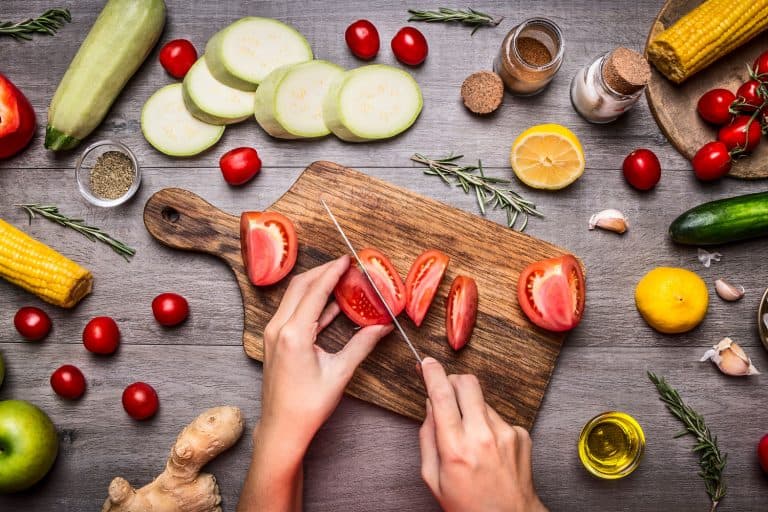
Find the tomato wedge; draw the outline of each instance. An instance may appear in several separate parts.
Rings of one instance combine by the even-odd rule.
[[[391,320],[383,304],[361,270],[356,265],[352,265],[341,278],[334,290],[334,296],[341,309],[351,321],[362,327],[370,325],[383,324],[389,324]],[[400,276],[388,258],[376,249],[367,248],[362,250],[358,254],[368,272],[392,311],[396,315],[402,312],[405,307],[405,287]]]
[[[446,332],[449,345],[456,351],[462,348],[469,341],[476,322],[478,299],[478,289],[474,279],[460,275],[455,278],[452,285],[448,296],[446,308]]]
[[[421,254],[414,262],[407,276],[405,284],[406,292],[406,304],[405,309],[407,314],[417,326],[421,325],[440,285],[450,259],[447,255],[438,250],[430,249]]]
[[[257,286],[265,286],[277,283],[290,273],[296,262],[298,251],[298,244],[294,225],[288,218],[281,214],[274,212],[242,212],[240,224],[242,256],[250,282]]]
[[[571,255],[565,255],[561,257],[542,260],[531,264],[522,271],[518,283],[518,301],[526,316],[535,324],[545,329],[556,332],[565,332],[579,325],[585,306],[585,279],[579,262]]]

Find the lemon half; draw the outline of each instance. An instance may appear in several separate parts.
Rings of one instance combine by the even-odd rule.
[[[532,188],[554,190],[565,188],[576,180],[583,174],[585,166],[585,160],[582,147],[576,135],[566,127],[556,124],[543,124],[531,127],[518,136],[514,142],[510,154],[510,162],[513,170],[518,178],[524,183]]]

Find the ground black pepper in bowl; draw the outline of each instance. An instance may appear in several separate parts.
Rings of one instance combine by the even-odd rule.
[[[107,151],[100,155],[97,159],[89,175],[90,184],[90,188],[93,194],[98,197],[104,199],[116,199],[121,197],[127,193],[131,186],[135,178],[135,170],[132,161],[128,155],[118,151]]]

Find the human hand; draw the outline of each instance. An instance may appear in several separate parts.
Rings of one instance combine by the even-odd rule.
[[[510,426],[485,402],[479,382],[474,375],[447,375],[441,365],[433,358],[425,358],[422,363],[422,372],[428,393],[426,418],[420,430],[421,464],[422,477],[442,507],[447,512],[543,512],[547,510],[538,498],[533,485],[531,461],[532,444],[528,431],[518,426]]]
[[[340,278],[350,266],[349,256],[344,256],[296,276],[291,281],[275,314],[264,330],[264,361],[262,393],[262,415],[258,429],[261,445],[269,444],[282,458],[292,461],[300,460],[315,434],[336,408],[350,379],[359,365],[375,347],[378,341],[392,330],[392,325],[369,326],[359,330],[339,352],[331,355],[315,344],[317,336],[341,312],[336,302],[328,303],[328,299]]]

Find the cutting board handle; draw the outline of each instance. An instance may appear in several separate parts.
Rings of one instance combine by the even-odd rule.
[[[233,266],[242,264],[240,260],[239,218],[221,211],[192,192],[176,188],[166,188],[155,193],[147,202],[144,209],[144,221],[146,228],[151,235],[163,244],[175,249],[212,254],[225,260]]]

